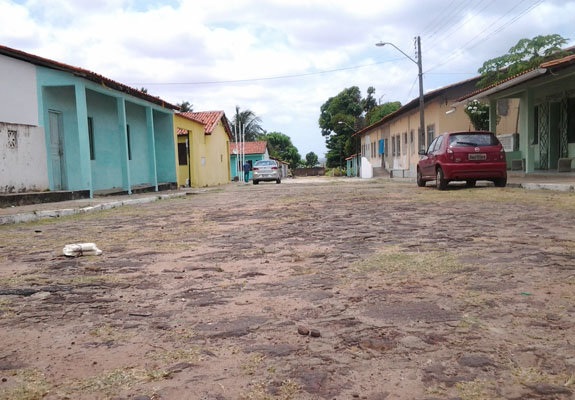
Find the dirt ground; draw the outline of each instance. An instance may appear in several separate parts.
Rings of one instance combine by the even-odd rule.
[[[575,194],[505,188],[453,188],[444,192],[381,180],[297,180],[290,183],[228,186],[183,198],[36,223],[0,227],[0,399],[255,399],[573,399],[575,388]],[[104,253],[100,256],[66,258],[60,255],[65,243],[95,242]]]

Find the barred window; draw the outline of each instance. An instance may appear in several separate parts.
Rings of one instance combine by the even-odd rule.
[[[8,138],[7,145],[8,149],[16,150],[18,147],[18,138],[17,131],[8,129],[7,134],[8,134]]]

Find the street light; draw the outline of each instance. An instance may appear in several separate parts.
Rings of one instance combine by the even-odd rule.
[[[400,52],[410,60],[416,64],[417,64],[419,73],[418,72],[419,82],[419,97],[420,119],[420,131],[424,134],[423,139],[423,143],[425,147],[424,110],[424,98],[423,89],[422,68],[421,43],[420,36],[417,36],[417,61],[415,60],[392,43],[388,42],[382,42],[376,43],[376,46],[381,47],[386,45],[390,45]]]

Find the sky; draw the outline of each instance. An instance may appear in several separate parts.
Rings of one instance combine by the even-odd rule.
[[[263,129],[288,134],[303,157],[313,150],[321,159],[327,150],[318,123],[321,105],[347,87],[358,86],[365,97],[369,85],[376,89],[375,97],[381,102],[398,101],[404,104],[418,96],[417,65],[391,46],[376,47],[375,42],[391,42],[414,60],[415,56],[414,38],[420,35],[425,92],[475,76],[485,60],[505,54],[519,39],[558,33],[568,39],[568,46],[575,46],[575,0],[266,0],[223,0],[201,1],[172,0],[0,0],[0,44],[95,72],[122,83],[138,88],[145,87],[149,93],[173,104],[189,101],[196,111],[223,110],[231,121],[237,105],[242,110],[249,109],[261,118]]]

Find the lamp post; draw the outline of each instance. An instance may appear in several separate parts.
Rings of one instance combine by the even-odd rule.
[[[415,63],[418,67],[419,89],[419,98],[420,120],[420,132],[424,133],[423,139],[423,143],[425,148],[425,144],[426,136],[425,138],[424,111],[424,98],[423,87],[422,68],[421,45],[421,41],[420,36],[416,36],[417,48],[417,61],[415,60],[392,43],[388,42],[382,42],[376,43],[376,46],[381,47],[386,45],[390,45],[400,52],[410,60]]]

